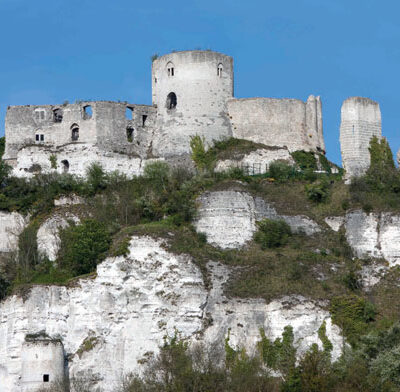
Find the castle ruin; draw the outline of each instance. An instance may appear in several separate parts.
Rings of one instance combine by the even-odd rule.
[[[190,152],[190,137],[196,135],[202,136],[209,146],[216,140],[232,137],[244,139],[285,150],[285,155],[298,150],[325,153],[321,98],[311,95],[306,102],[295,99],[253,98],[234,98],[234,74],[232,57],[217,52],[196,50],[169,53],[152,61],[152,105],[142,105],[125,102],[95,101],[82,101],[71,104],[65,103],[61,105],[12,106],[7,109],[5,129],[6,141],[4,160],[13,167],[13,174],[21,177],[54,171],[83,175],[90,164],[100,162],[106,171],[117,170],[128,175],[140,175],[148,160],[161,159],[174,163],[185,162]],[[367,98],[348,98],[343,104],[340,137],[343,162],[348,178],[363,174],[369,166],[369,141],[373,135],[381,137],[381,116],[378,104]]]

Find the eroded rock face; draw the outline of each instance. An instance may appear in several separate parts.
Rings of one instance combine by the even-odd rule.
[[[28,220],[29,219],[16,212],[9,213],[0,211],[0,252],[8,252],[16,250],[18,242],[18,237],[27,224]]]
[[[55,261],[60,247],[60,236],[59,234],[61,230],[69,226],[69,221],[77,223],[79,222],[79,218],[72,214],[67,213],[63,215],[56,214],[47,219],[39,228],[37,234],[37,238],[38,250],[51,261]]]
[[[311,235],[321,231],[320,227],[313,221],[305,216],[297,216],[279,215],[271,205],[260,198],[255,198],[245,191],[233,190],[226,190],[222,191],[216,191],[206,192],[200,196],[198,200],[199,206],[197,222],[195,222],[196,230],[206,234],[208,242],[216,246],[223,248],[239,248],[251,240],[256,229],[256,222],[265,218],[272,219],[281,219],[287,222],[294,232],[303,232],[308,235]]]
[[[400,264],[400,216],[386,212],[377,214],[373,213],[367,214],[361,210],[357,210],[347,214],[345,224],[347,240],[358,258],[383,258],[388,261],[391,266]]]
[[[302,352],[312,343],[322,344],[318,338],[318,331],[323,321],[326,321],[328,336],[334,346],[333,359],[338,358],[342,342],[338,328],[332,325],[329,313],[317,304],[302,297],[288,297],[268,304],[263,300],[228,299],[223,295],[222,286],[228,278],[230,270],[226,267],[216,263],[209,263],[212,287],[211,291],[207,291],[200,271],[188,255],[173,255],[163,248],[163,240],[157,240],[147,237],[132,237],[128,255],[107,259],[97,267],[97,277],[83,279],[72,287],[48,286],[35,286],[24,299],[14,295],[0,303],[0,392],[12,392],[21,390],[21,353],[26,334],[44,331],[48,336],[60,338],[69,357],[69,375],[90,374],[106,392],[111,391],[116,387],[123,374],[139,371],[142,365],[138,361],[152,353],[156,353],[166,334],[173,336],[176,329],[185,338],[210,344],[222,344],[230,327],[231,331],[230,345],[245,346],[251,352],[259,338],[259,328],[264,328],[268,337],[272,339],[281,336],[284,326],[293,325],[296,344]],[[82,350],[82,344],[87,337],[95,338],[95,343],[89,351]],[[210,326],[210,318],[214,321]]]

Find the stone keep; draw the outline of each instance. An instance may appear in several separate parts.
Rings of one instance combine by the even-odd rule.
[[[32,339],[24,342],[22,346],[21,359],[22,368],[21,373],[21,378],[22,392],[31,392],[43,387],[49,386],[53,381],[63,381],[65,376],[64,363],[64,351],[62,343],[58,340],[42,339]]]
[[[152,66],[152,99],[157,108],[157,124],[158,132],[153,144],[155,153],[162,156],[178,155],[190,152],[189,144],[190,136],[196,135],[204,136],[209,143],[214,139],[231,136],[230,131],[230,124],[226,112],[226,103],[228,99],[233,97],[233,61],[232,57],[219,53],[210,51],[185,51],[167,54],[154,60]]]
[[[343,168],[345,169],[347,179],[364,175],[370,164],[369,142],[374,135],[380,139],[382,135],[381,128],[381,115],[380,108],[378,103],[368,98],[356,97],[350,97],[344,101],[341,110],[340,140]]]

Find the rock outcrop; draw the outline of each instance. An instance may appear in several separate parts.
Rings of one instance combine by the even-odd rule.
[[[382,258],[388,261],[391,267],[400,263],[400,216],[389,212],[375,213],[368,214],[360,210],[356,210],[347,214],[345,221],[346,237],[349,244],[352,248],[358,258]]]
[[[321,344],[318,337],[318,328],[326,321],[328,337],[335,347],[333,354],[335,360],[340,353],[342,341],[338,328],[332,324],[329,313],[318,304],[301,297],[287,297],[267,304],[264,300],[227,299],[223,294],[222,287],[229,275],[229,268],[216,263],[210,263],[208,267],[211,275],[211,292],[206,289],[200,270],[187,255],[175,255],[167,251],[163,245],[164,241],[146,237],[133,237],[130,242],[129,255],[109,258],[98,266],[96,276],[83,279],[68,287],[56,286],[35,286],[24,298],[14,295],[0,303],[0,392],[13,392],[21,389],[21,358],[22,348],[27,334],[43,331],[47,335],[61,340],[68,359],[68,371],[70,376],[87,373],[107,392],[113,390],[123,374],[140,370],[142,360],[158,350],[166,334],[173,335],[177,330],[183,338],[189,338],[193,341],[203,341],[207,344],[216,343],[222,344],[230,327],[232,345],[246,346],[250,352],[259,338],[259,328],[264,328],[268,337],[273,339],[281,335],[285,325],[292,325],[296,344],[302,352],[312,343]],[[87,349],[83,343],[89,338],[96,342]]]
[[[273,206],[263,200],[262,198],[254,197],[247,192],[242,190],[229,190],[205,192],[198,199],[199,208],[198,213],[198,218],[195,224],[197,231],[206,234],[209,242],[214,245],[224,248],[238,248],[244,245],[252,239],[253,235],[257,229],[255,222],[266,218],[271,219],[281,219],[287,222],[291,227],[294,232],[303,232],[309,236],[322,230],[314,221],[305,216],[299,216],[279,215]]]
[[[19,235],[25,227],[29,219],[16,212],[9,213],[0,211],[0,252],[8,252],[16,250],[18,242],[18,237]]]

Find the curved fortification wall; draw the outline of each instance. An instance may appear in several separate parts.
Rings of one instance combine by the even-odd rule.
[[[157,120],[158,130],[153,142],[153,150],[156,155],[163,156],[179,155],[190,152],[189,144],[190,136],[197,134],[205,137],[208,142],[223,137],[230,136],[230,124],[226,115],[226,101],[233,96],[233,61],[232,57],[212,51],[185,51],[167,54],[153,61],[152,68],[152,96],[153,104],[157,106],[158,116]]]
[[[21,355],[21,365],[22,363],[21,378],[22,392],[27,392],[34,391],[42,387],[50,386],[51,383],[57,380],[61,381],[65,378],[64,365],[64,351],[62,343],[59,340],[45,340],[30,340],[23,343]]]
[[[228,114],[231,120],[233,137],[250,140],[257,143],[262,143],[269,146],[287,147],[291,152],[296,150],[317,151],[325,151],[322,127],[322,108],[320,97],[315,97],[311,95],[306,102],[300,100],[294,99],[255,98],[239,99],[232,99],[227,102]]]
[[[344,101],[341,110],[340,141],[343,167],[345,168],[347,178],[356,177],[365,174],[370,164],[370,155],[368,150],[370,139],[374,136],[381,138],[382,134],[381,129],[381,115],[380,108],[378,103],[368,98],[358,97],[350,97]]]

